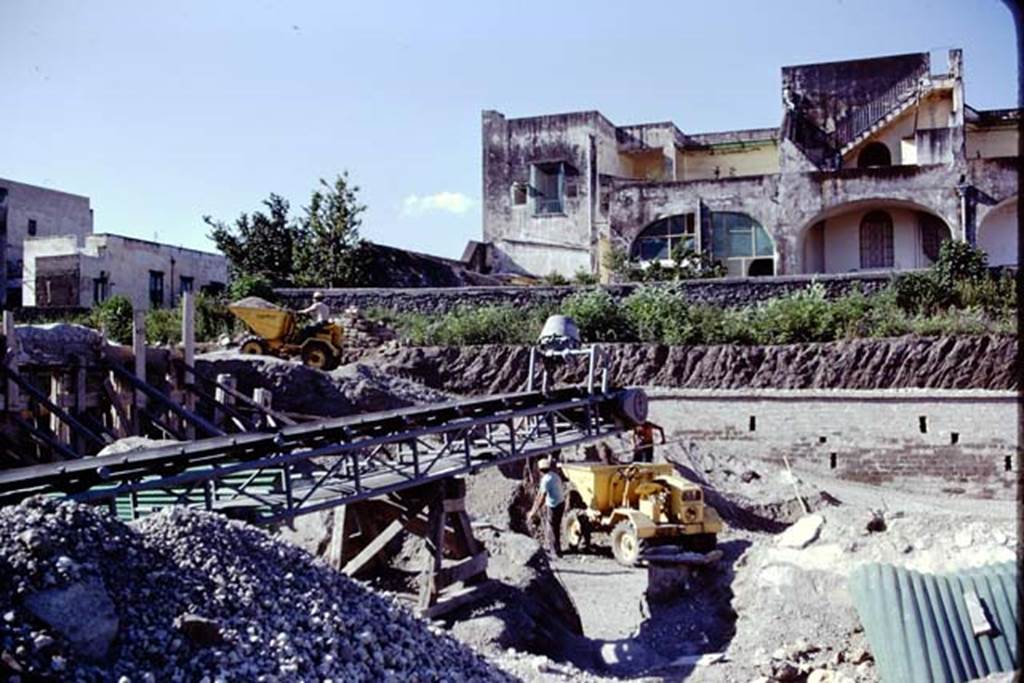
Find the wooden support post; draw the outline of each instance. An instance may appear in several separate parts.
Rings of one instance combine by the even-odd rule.
[[[216,375],[216,381],[217,385],[215,389],[214,396],[215,400],[220,404],[230,407],[235,405],[236,380],[233,375],[225,373]],[[214,418],[214,425],[223,426],[228,420],[229,416],[222,410],[215,409]]]
[[[272,410],[273,396],[271,391],[267,389],[258,387],[253,389],[253,400],[256,405],[267,411]],[[261,423],[265,420],[261,419]]]
[[[344,553],[345,540],[348,534],[348,506],[340,506],[333,509],[333,519],[332,532],[327,554],[327,562],[333,569],[340,570],[342,567],[342,560]]]
[[[66,410],[71,402],[67,374],[63,369],[53,370],[50,376],[50,401],[58,407]],[[76,450],[72,443],[72,433],[69,425],[64,422],[58,415],[51,413],[49,417],[50,425],[50,430],[58,441],[72,450]]]
[[[443,558],[444,521],[443,501],[440,496],[430,502],[428,516],[428,533],[425,540],[428,553],[427,561],[421,576],[421,586],[418,604],[419,610],[425,610],[432,606],[436,603],[438,593],[441,587],[437,585],[437,580],[442,568]]]
[[[4,362],[6,368],[13,372],[17,372],[18,366],[19,347],[16,332],[14,313],[10,311],[3,311],[3,331],[5,339]],[[5,384],[5,410],[13,412],[19,411],[22,406],[19,388],[13,381],[8,380]]]
[[[443,613],[449,606],[438,604],[438,596],[446,587],[460,582],[467,586],[479,584],[486,580],[487,552],[473,536],[469,518],[465,508],[465,480],[461,478],[451,478],[443,482],[440,495],[429,503],[427,547],[430,552],[430,561],[422,576],[418,608],[422,614],[433,615]],[[455,564],[444,568],[445,534],[446,521],[450,518],[453,529],[453,542],[450,554],[461,559]]]
[[[132,411],[126,406],[125,393],[120,387],[120,382],[111,374],[104,380],[103,387],[111,407],[111,427],[117,438],[123,438],[131,434],[131,419]]]
[[[132,347],[134,356],[134,373],[137,378],[144,382],[146,381],[146,349],[145,326],[145,311],[133,311]],[[140,434],[142,423],[140,414],[146,402],[146,397],[141,391],[137,390],[133,392],[132,409],[132,426],[135,434]]]
[[[182,313],[182,338],[185,368],[194,368],[195,346],[195,312],[194,297],[191,292],[183,292],[181,297]],[[196,405],[196,396],[191,390],[194,380],[192,374],[186,369],[184,373],[184,404],[186,409],[194,413]],[[195,439],[195,427],[189,423],[185,428],[189,439]]]

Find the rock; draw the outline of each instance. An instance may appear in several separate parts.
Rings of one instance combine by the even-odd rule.
[[[38,529],[30,528],[18,535],[18,540],[27,548],[37,555],[44,556],[49,554],[50,545],[47,540],[45,535]]]
[[[826,669],[813,669],[807,677],[806,683],[836,683],[837,679],[837,675],[834,671]]]
[[[751,470],[746,470],[740,475],[740,479],[745,483],[750,483],[750,482],[761,478],[759,473],[755,471]]]
[[[805,515],[779,535],[776,542],[779,547],[799,549],[805,548],[816,540],[824,523],[824,518],[817,514]]]
[[[887,525],[883,513],[880,511],[872,511],[872,515],[866,525],[866,530],[870,533],[877,533],[886,531]]]
[[[851,652],[847,660],[851,665],[859,665],[869,661],[873,661],[873,657],[869,651],[863,648],[859,648]]]
[[[25,600],[25,606],[32,614],[65,637],[78,654],[92,661],[101,662],[106,659],[118,631],[119,623],[114,605],[102,581],[98,577],[88,576],[66,587],[43,590],[28,595]]]
[[[958,548],[965,549],[971,547],[974,542],[973,535],[969,529],[960,529],[954,535],[954,543]]]
[[[210,646],[222,643],[224,639],[219,626],[216,621],[195,614],[185,613],[177,617],[174,622],[174,627],[195,644],[204,647]]]
[[[796,680],[800,675],[800,671],[798,667],[789,661],[784,661],[773,666],[773,679],[783,682]]]

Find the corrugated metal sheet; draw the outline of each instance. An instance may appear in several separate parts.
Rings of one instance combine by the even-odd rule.
[[[886,683],[959,682],[1016,669],[1019,655],[1018,631],[1019,623],[1017,569],[1014,563],[1002,563],[945,575],[924,574],[888,565],[870,564],[857,568],[849,578],[850,590],[868,639],[882,680]],[[984,612],[981,622],[987,621],[994,630],[989,634],[976,635],[968,605],[973,599],[972,593],[977,596]]]

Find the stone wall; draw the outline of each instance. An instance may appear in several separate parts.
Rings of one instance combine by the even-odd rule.
[[[718,390],[655,390],[650,391],[652,420],[664,426],[671,438],[702,453],[789,463],[797,471],[819,472],[851,481],[937,492],[1007,499],[1014,498],[1019,458],[1017,451],[1017,394],[1009,391],[958,390],[788,390],[766,389]],[[878,505],[882,507],[886,496],[881,493]]]
[[[323,289],[327,303],[335,313],[351,307],[363,309],[378,307],[404,312],[443,313],[461,306],[513,305],[518,306],[557,304],[572,294],[588,288],[573,286],[499,286],[493,287],[427,288],[389,289],[379,288]],[[733,307],[762,301],[803,289],[815,282],[821,283],[830,297],[847,292],[853,286],[859,286],[866,294],[884,287],[890,280],[890,274],[874,273],[762,278],[729,278],[685,281],[679,284],[688,299],[694,302]],[[307,306],[314,289],[289,288],[275,290],[284,303],[292,307]],[[627,296],[641,286],[636,284],[603,286],[617,299]]]

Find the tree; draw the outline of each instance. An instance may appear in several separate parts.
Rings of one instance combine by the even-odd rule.
[[[300,284],[309,286],[330,287],[358,286],[366,282],[366,243],[359,237],[360,216],[367,208],[358,201],[359,186],[351,185],[347,171],[335,178],[333,185],[321,178],[319,188],[312,193],[309,206],[305,208],[300,227],[301,235],[296,252],[296,271]]]
[[[301,230],[289,216],[289,202],[282,197],[272,193],[263,203],[267,212],[257,211],[251,214],[241,213],[233,227],[204,215],[203,220],[211,229],[209,236],[229,261],[232,277],[250,276],[266,278],[275,286],[286,286],[292,284],[294,279],[295,253]]]

